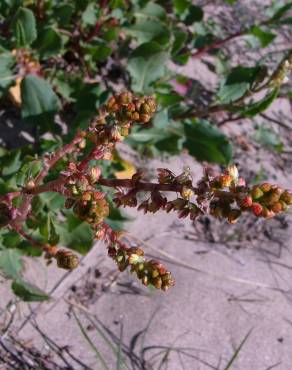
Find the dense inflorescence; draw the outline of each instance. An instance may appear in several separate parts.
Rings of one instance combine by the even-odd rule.
[[[2,197],[0,203],[0,227],[10,227],[18,232],[35,246],[44,250],[49,264],[55,258],[58,267],[70,270],[78,266],[78,256],[69,250],[57,247],[54,243],[42,245],[30,237],[21,227],[29,213],[32,196],[48,191],[55,191],[66,196],[65,209],[72,209],[75,216],[91,225],[96,239],[105,241],[108,248],[108,254],[116,263],[120,271],[128,269],[145,285],[151,285],[158,289],[166,290],[175,284],[170,272],[158,261],[146,258],[142,247],[131,245],[123,233],[112,230],[106,223],[110,210],[108,196],[104,188],[109,187],[115,189],[114,204],[118,207],[134,207],[147,213],[155,213],[159,211],[176,212],[179,218],[189,217],[194,220],[201,215],[207,214],[227,220],[231,224],[235,224],[244,212],[249,212],[258,217],[270,218],[286,211],[292,204],[292,193],[275,185],[265,183],[249,187],[243,178],[240,178],[236,166],[229,166],[222,174],[215,174],[207,167],[202,177],[195,185],[189,167],[177,176],[167,168],[158,168],[156,182],[149,182],[144,173],[138,171],[129,179],[107,179],[102,177],[102,169],[96,164],[100,159],[110,159],[117,142],[121,141],[127,135],[134,124],[148,124],[156,111],[156,103],[153,97],[138,97],[128,92],[123,92],[110,98],[106,104],[101,107],[97,117],[85,131],[79,131],[72,142],[48,157],[43,170],[35,179],[31,179],[25,188],[19,192],[9,193]],[[57,179],[42,185],[40,184],[49,170],[59,159],[67,154],[71,154],[66,168]],[[13,206],[13,198],[22,197],[22,202],[19,208]]]

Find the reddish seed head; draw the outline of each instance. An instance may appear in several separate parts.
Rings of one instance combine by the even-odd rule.
[[[253,201],[251,196],[246,196],[240,203],[241,206],[245,208],[248,208],[252,206]]]
[[[263,208],[261,204],[257,203],[253,203],[252,206],[252,210],[255,216],[259,217],[262,213],[263,212]]]

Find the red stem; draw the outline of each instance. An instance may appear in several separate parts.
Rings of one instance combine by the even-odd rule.
[[[198,58],[203,54],[207,53],[207,52],[220,47],[230,41],[238,37],[240,37],[247,33],[246,29],[245,31],[240,31],[229,36],[224,39],[220,40],[216,40],[213,44],[209,45],[206,46],[199,49],[193,54],[192,55],[193,58]]]
[[[99,184],[104,186],[116,188],[120,187],[131,188],[135,188],[136,191],[147,191],[151,192],[156,190],[159,191],[166,191],[179,192],[183,189],[183,185],[174,183],[175,184],[165,184],[153,183],[136,181],[131,179],[105,179],[101,178],[98,182]]]

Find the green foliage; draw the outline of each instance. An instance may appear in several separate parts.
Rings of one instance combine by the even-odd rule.
[[[22,107],[22,116],[27,119],[45,115],[57,112],[59,106],[58,99],[48,82],[38,77],[31,75],[27,75],[22,81],[21,87]]]
[[[186,136],[186,140],[183,145],[190,153],[200,161],[205,161],[223,164],[228,164],[232,157],[232,148],[226,136],[224,135],[207,121],[203,120],[184,124]]]
[[[35,17],[33,13],[30,9],[20,7],[17,11],[12,21],[12,26],[13,32],[16,42],[16,46],[19,47],[28,46],[36,39],[37,35],[36,25],[36,21]]]

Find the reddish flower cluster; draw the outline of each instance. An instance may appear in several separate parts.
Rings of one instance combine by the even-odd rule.
[[[193,220],[203,214],[210,214],[218,218],[223,218],[232,223],[236,223],[242,213],[249,211],[258,217],[270,218],[288,209],[292,204],[292,195],[288,190],[266,183],[249,188],[244,179],[240,178],[236,166],[229,166],[223,174],[213,175],[209,169],[205,169],[202,179],[194,185],[190,170],[186,169],[177,176],[168,169],[158,168],[157,183],[147,182],[143,173],[138,171],[131,179],[103,179],[99,167],[90,167],[90,161],[108,158],[118,141],[127,135],[132,124],[136,122],[143,124],[149,122],[157,108],[153,97],[137,97],[130,93],[124,92],[112,97],[100,110],[98,118],[90,125],[87,131],[78,132],[74,140],[48,158],[48,170],[64,155],[71,154],[71,158],[66,171],[62,172],[58,179],[42,185],[38,185],[45,177],[47,173],[45,169],[24,189],[1,197],[0,208],[0,227],[10,226],[39,248],[41,243],[35,241],[19,227],[29,213],[29,201],[36,195],[46,191],[56,191],[66,196],[65,208],[72,208],[75,215],[92,226],[96,238],[106,242],[109,256],[115,261],[122,272],[128,268],[146,285],[152,285],[159,289],[166,290],[175,284],[171,274],[160,262],[146,259],[142,249],[125,244],[122,233],[113,231],[105,222],[109,212],[109,205],[105,192],[98,191],[97,186],[105,186],[116,189],[114,200],[116,206],[135,207],[147,213],[154,213],[160,210],[177,212],[179,218],[189,217]],[[70,251],[47,245],[42,245],[49,263],[54,257],[59,267],[73,270],[78,264],[78,257]],[[12,199],[22,195],[26,207],[21,210],[13,207]],[[88,139],[95,144],[87,156],[78,157],[87,146]],[[174,199],[166,196],[169,191],[177,195]],[[147,199],[140,201],[139,193],[143,193]]]

